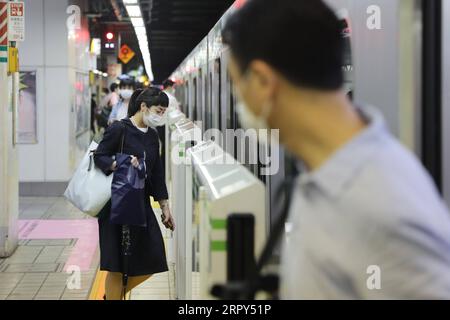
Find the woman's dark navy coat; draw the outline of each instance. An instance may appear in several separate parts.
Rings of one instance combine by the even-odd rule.
[[[163,166],[159,153],[160,152],[158,134],[154,129],[149,128],[147,134],[136,128],[129,119],[125,119],[120,122],[115,122],[105,131],[104,138],[100,143],[94,157],[95,165],[107,175],[112,174],[111,167],[114,161],[112,157],[122,149],[122,138],[124,136],[123,153],[136,156],[144,159],[144,150],[146,155],[147,176],[145,190],[145,200],[147,215],[147,227],[130,226],[131,232],[131,254],[128,272],[129,276],[139,276],[168,271],[162,234],[154,213],[151,207],[150,196],[156,201],[168,199],[168,194],[165,182]],[[121,241],[122,227],[109,222],[111,205],[109,201],[99,214],[100,257],[101,255],[100,270],[123,273]]]

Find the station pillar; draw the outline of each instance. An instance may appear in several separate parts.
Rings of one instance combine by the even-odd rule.
[[[8,58],[11,48],[16,45],[8,41],[7,32],[8,12],[7,14],[8,1],[0,0],[0,257],[8,257],[14,252],[18,244],[18,214],[19,210],[18,205],[19,199],[18,162],[16,141],[17,121],[18,90],[19,78],[18,72],[9,72],[11,59]]]

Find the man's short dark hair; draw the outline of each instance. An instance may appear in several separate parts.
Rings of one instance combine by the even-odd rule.
[[[117,83],[113,83],[110,85],[110,89],[112,93],[113,92],[118,88],[118,84]]]
[[[163,88],[166,89],[169,87],[173,87],[175,84],[175,82],[169,79],[168,79],[164,81],[163,84]]]
[[[342,68],[343,56],[343,40],[341,34],[341,24],[331,9],[321,0],[249,0],[243,7],[230,16],[223,31],[223,41],[230,46],[233,55],[242,70],[246,71],[252,61],[259,59],[264,61],[276,69],[290,81],[299,86],[327,90],[334,90],[342,87],[344,80]]]
[[[133,78],[127,77],[120,80],[120,84],[119,87],[122,88],[126,87],[130,87],[134,88],[135,84],[135,82]]]

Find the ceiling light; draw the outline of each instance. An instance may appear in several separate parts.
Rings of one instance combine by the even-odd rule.
[[[123,3],[127,5],[128,4],[136,4],[139,2],[136,0],[123,0]]]
[[[131,22],[134,27],[144,27],[144,22],[142,18],[131,18]]]
[[[135,30],[136,34],[138,37],[142,35],[142,36],[145,35],[146,35],[146,31],[145,27],[136,27]]]
[[[142,17],[141,11],[139,5],[127,5],[126,7],[128,14],[130,18],[135,17]]]

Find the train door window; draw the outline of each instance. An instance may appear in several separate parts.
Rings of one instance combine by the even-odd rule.
[[[189,81],[185,81],[187,82],[183,85],[183,103],[181,107],[184,114],[187,114],[187,110],[186,106],[188,105],[189,101]]]
[[[211,109],[211,123],[212,127],[216,128],[220,128],[221,120],[221,66],[220,57],[214,61],[214,70],[211,81],[212,82]]]
[[[216,60],[217,76],[217,89],[218,87],[217,94],[217,126],[220,130],[221,129],[222,119],[222,73],[222,67],[220,58]]]
[[[206,107],[205,128],[206,130],[211,129],[212,125],[211,119],[212,109],[212,105],[213,87],[212,74],[210,71],[208,78],[207,91],[208,93],[206,98],[207,102]]]
[[[196,102],[195,107],[194,116],[194,120],[196,121],[200,121],[204,120],[202,118],[203,104],[202,102],[203,94],[202,90],[203,84],[202,69],[199,69],[197,80]]]
[[[189,85],[190,85],[189,81],[186,81],[186,82],[183,89],[184,89],[184,101],[182,107],[182,111],[186,114],[188,115],[188,109],[187,107],[189,103]]]
[[[206,77],[207,79],[207,73],[204,74],[201,69],[200,75],[201,83],[199,97],[200,101],[199,106],[200,106],[199,111],[199,119],[202,123],[201,127],[203,132],[205,131],[206,127],[207,115],[206,117],[207,105],[207,101],[208,103],[207,97],[208,93],[207,86],[207,82]]]
[[[197,78],[194,78],[193,83],[192,94],[192,98],[189,113],[190,111],[190,117],[192,121],[195,121],[197,116],[196,114],[197,96],[197,88],[198,84],[197,82]]]
[[[235,109],[234,88],[234,87],[231,81],[229,73],[227,73],[227,79],[229,90],[229,106],[227,116],[227,129],[238,129],[235,125],[235,120],[236,116]]]

